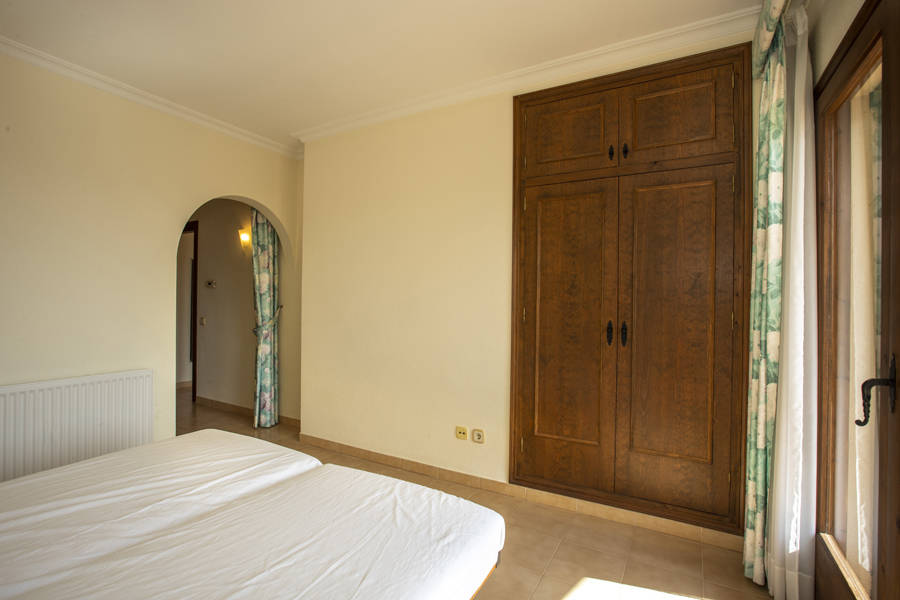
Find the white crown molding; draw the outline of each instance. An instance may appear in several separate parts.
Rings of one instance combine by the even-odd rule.
[[[602,47],[494,76],[393,106],[382,108],[335,120],[295,132],[293,137],[306,142],[364,126],[394,119],[461,102],[504,92],[520,93],[546,87],[547,82],[590,73],[602,74],[611,67],[624,64],[645,57],[718,39],[742,35],[749,41],[756,27],[760,7],[748,8],[608,45]]]
[[[125,83],[67,61],[4,36],[0,35],[0,52],[4,53],[105,91],[174,116],[199,124],[230,136],[300,160],[304,154],[302,144],[289,144],[281,143],[155,95]]]

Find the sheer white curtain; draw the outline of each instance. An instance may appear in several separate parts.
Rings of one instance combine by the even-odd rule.
[[[777,600],[812,599],[815,537],[817,362],[815,160],[812,68],[809,53],[806,8],[800,3],[789,9],[785,22],[787,80],[784,207],[782,340],[775,434],[773,470],[767,517],[768,528],[766,558],[766,572],[769,591]]]
[[[877,108],[880,108],[880,68],[875,71],[850,100],[850,133],[849,137],[850,183],[849,295],[847,354],[847,395],[851,420],[863,418],[860,396],[861,383],[879,372],[877,361],[880,343],[878,335],[880,327],[876,317],[876,302],[880,301],[879,285],[880,273],[880,209],[875,207],[880,195],[880,160],[875,157],[880,151],[880,115],[873,114],[873,98],[877,95]],[[866,427],[848,426],[847,453],[847,471],[846,536],[843,540],[848,560],[867,589],[871,589],[871,575],[873,564],[875,521],[875,483],[877,456],[878,402],[873,402],[870,421]]]

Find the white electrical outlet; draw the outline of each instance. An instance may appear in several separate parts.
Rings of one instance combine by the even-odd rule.
[[[483,430],[479,429],[473,429],[471,432],[473,442],[481,444],[485,442],[485,435]]]

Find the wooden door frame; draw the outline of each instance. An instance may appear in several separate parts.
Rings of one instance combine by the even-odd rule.
[[[894,92],[900,84],[897,80],[900,64],[900,34],[897,30],[899,0],[867,0],[861,8],[815,88],[817,190],[818,320],[818,417],[816,547],[815,570],[816,595],[825,598],[868,598],[849,566],[833,535],[835,528],[835,487],[837,360],[837,185],[835,136],[836,132],[836,112],[850,96],[860,81],[860,74],[881,59],[884,73],[892,76],[884,79],[882,151],[884,169],[882,177],[883,198],[896,197],[900,178],[889,166],[898,164],[900,153],[896,139],[900,134],[900,122],[891,114],[891,103],[896,104]],[[879,535],[879,547],[876,551],[876,570],[873,574],[873,598],[887,598],[891,592],[880,588],[878,575],[890,567],[884,564],[883,535]],[[883,240],[886,272],[890,272],[887,262],[890,252],[889,220],[885,212]],[[887,366],[889,335],[883,335],[882,363]],[[885,309],[889,307],[888,292],[890,286],[885,283],[882,302]],[[880,437],[885,438],[886,426],[883,422]],[[879,529],[886,525],[879,519]],[[880,510],[885,509],[882,496]]]
[[[184,228],[182,234],[193,233],[193,255],[191,265],[191,311],[190,354],[192,365],[192,384],[191,388],[192,402],[196,404],[197,394],[197,339],[197,328],[198,312],[197,308],[198,292],[198,273],[199,223],[196,219],[187,223]]]

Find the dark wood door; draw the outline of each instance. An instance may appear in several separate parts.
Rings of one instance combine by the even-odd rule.
[[[192,250],[190,290],[191,297],[190,306],[190,340],[189,357],[192,365],[191,394],[192,402],[196,403],[197,395],[198,368],[197,351],[197,337],[198,306],[197,302],[198,294],[198,271],[199,221],[193,220],[186,223],[182,234],[191,233],[193,238],[193,246]]]
[[[617,182],[616,178],[537,187],[526,189],[522,217],[522,339],[517,356],[519,390],[517,475],[579,489],[611,490],[613,481],[614,421],[617,346],[607,332],[616,323],[617,217]]]
[[[630,166],[658,161],[728,152],[736,149],[736,136],[734,116],[734,66],[726,65],[655,80],[622,88],[620,95],[619,137],[621,146],[621,164]]]
[[[717,515],[729,514],[734,383],[741,379],[732,377],[735,354],[733,334],[735,235],[735,195],[733,191],[733,164],[634,176],[620,178],[618,370],[615,493]]]
[[[526,107],[524,120],[525,142],[524,174],[528,177],[618,166],[617,132],[618,114],[618,92],[614,90],[587,94]]]

